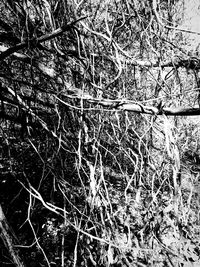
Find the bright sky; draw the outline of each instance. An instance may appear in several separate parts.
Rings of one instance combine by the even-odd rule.
[[[185,10],[185,15],[184,13],[185,18],[183,24],[181,25],[180,26],[185,29],[195,31],[200,33],[200,0],[184,0]],[[186,49],[189,51],[195,51],[199,44],[199,47],[200,45],[200,35],[192,34],[187,34],[188,43],[188,47]],[[199,53],[200,51],[200,47],[198,49]]]

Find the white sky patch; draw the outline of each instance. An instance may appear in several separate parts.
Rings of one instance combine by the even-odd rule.
[[[184,13],[184,18],[181,28],[197,32],[200,34],[200,0],[184,0],[184,4],[185,8]],[[190,34],[184,33],[184,36],[187,37],[187,44],[185,48],[186,49],[189,51],[193,52],[198,51],[200,52],[200,35],[194,34]]]

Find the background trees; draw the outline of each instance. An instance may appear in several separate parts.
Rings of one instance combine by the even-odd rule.
[[[190,120],[186,117],[169,117],[165,115],[178,115],[199,114],[199,47],[186,51],[187,34],[199,35],[181,27],[184,23],[184,1],[80,1],[19,1],[2,1],[0,17],[1,27],[0,35],[1,137],[1,204],[8,220],[18,238],[19,252],[25,265],[29,263],[43,266],[181,266],[188,266],[191,261],[199,265],[198,232],[199,217],[198,213],[199,197],[198,189],[199,163],[198,116],[196,120]],[[8,263],[10,255],[2,244],[2,264]]]

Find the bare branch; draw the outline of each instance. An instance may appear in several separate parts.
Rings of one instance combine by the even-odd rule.
[[[88,16],[85,16],[78,19],[59,28],[53,32],[42,36],[37,39],[36,38],[25,42],[20,43],[14,46],[9,48],[5,51],[0,54],[0,60],[4,60],[5,58],[18,51],[29,46],[33,46],[34,47],[38,45],[39,44],[52,39],[61,35],[65,32],[70,29],[77,23],[81,20],[85,19]]]
[[[200,108],[198,107],[176,107],[178,108],[170,107],[166,107],[161,108],[152,106],[148,106],[141,104],[143,103],[136,102],[129,100],[123,100],[101,99],[96,99],[91,96],[87,94],[82,94],[82,96],[78,95],[74,96],[69,96],[65,95],[65,97],[74,98],[78,98],[86,101],[87,102],[99,105],[103,107],[108,108],[114,110],[121,110],[138,113],[144,114],[157,115],[162,115],[177,116],[175,115],[184,116],[189,116],[200,115]],[[55,96],[55,98],[61,102],[63,104],[69,106],[66,102]],[[77,106],[73,108],[77,109]]]

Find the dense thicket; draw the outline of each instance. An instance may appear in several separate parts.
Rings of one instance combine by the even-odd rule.
[[[1,264],[5,265],[15,261],[15,265],[20,266],[16,259],[24,266],[187,266],[192,262],[198,266],[200,260],[199,241],[199,216],[198,212],[199,200],[198,184],[199,170],[199,134],[198,125],[186,117],[167,117],[167,115],[183,115],[200,114],[198,103],[199,95],[199,73],[200,63],[197,50],[186,51],[187,34],[198,35],[180,27],[184,19],[184,1],[139,1],[135,0],[117,1],[79,1],[29,0],[2,1],[0,5],[0,133],[1,143],[0,166],[0,203],[10,226],[18,239],[11,242],[13,253],[5,243],[6,235],[1,236]],[[4,229],[0,212],[0,227]]]

